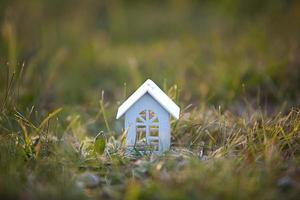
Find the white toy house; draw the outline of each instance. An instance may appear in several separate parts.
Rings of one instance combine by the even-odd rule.
[[[159,153],[169,150],[171,138],[170,131],[170,120],[171,116],[177,119],[179,118],[180,108],[156,85],[152,80],[148,79],[145,83],[140,86],[136,92],[135,92],[119,107],[116,119],[118,119],[124,115],[125,115],[125,131],[127,131],[127,136],[126,143],[129,150],[134,148],[139,151],[149,151]]]

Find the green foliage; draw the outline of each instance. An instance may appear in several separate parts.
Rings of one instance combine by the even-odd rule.
[[[95,152],[101,155],[102,153],[103,155],[106,145],[106,139],[103,133],[99,133],[95,138],[94,146]]]

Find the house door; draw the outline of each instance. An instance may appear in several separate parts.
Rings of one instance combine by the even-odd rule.
[[[135,146],[137,150],[144,151],[158,151],[159,149],[159,122],[158,117],[156,113],[150,110],[142,110],[144,111],[140,112],[136,119],[136,139]]]

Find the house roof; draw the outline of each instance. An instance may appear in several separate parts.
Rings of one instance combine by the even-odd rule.
[[[123,116],[123,114],[127,112],[127,110],[145,94],[147,93],[151,95],[163,108],[171,114],[174,118],[179,119],[180,108],[156,85],[152,80],[149,79],[143,83],[123,104],[118,108],[116,119],[118,119]]]

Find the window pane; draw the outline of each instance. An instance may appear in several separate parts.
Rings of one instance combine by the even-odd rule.
[[[158,151],[159,149],[159,143],[158,139],[151,139],[150,142],[150,144],[149,144],[152,151]]]
[[[158,137],[159,135],[159,127],[154,125],[151,125],[150,128],[150,136],[154,137]]]
[[[144,123],[145,121],[140,117],[139,116],[136,120],[137,123]]]
[[[154,123],[158,123],[159,121],[157,116],[156,118],[152,118],[152,122]]]
[[[150,110],[149,111],[149,116],[150,114],[149,119],[157,118],[157,117],[156,113]]]
[[[139,114],[142,119],[146,120],[146,110],[143,111],[139,113]]]
[[[140,151],[158,151],[159,149],[159,144],[158,140],[159,134],[159,124],[158,117],[156,113],[150,110],[142,110],[144,111],[140,112],[136,119],[136,137],[135,148]]]
[[[145,146],[146,142],[146,126],[137,126],[136,129],[136,147],[138,147]]]

